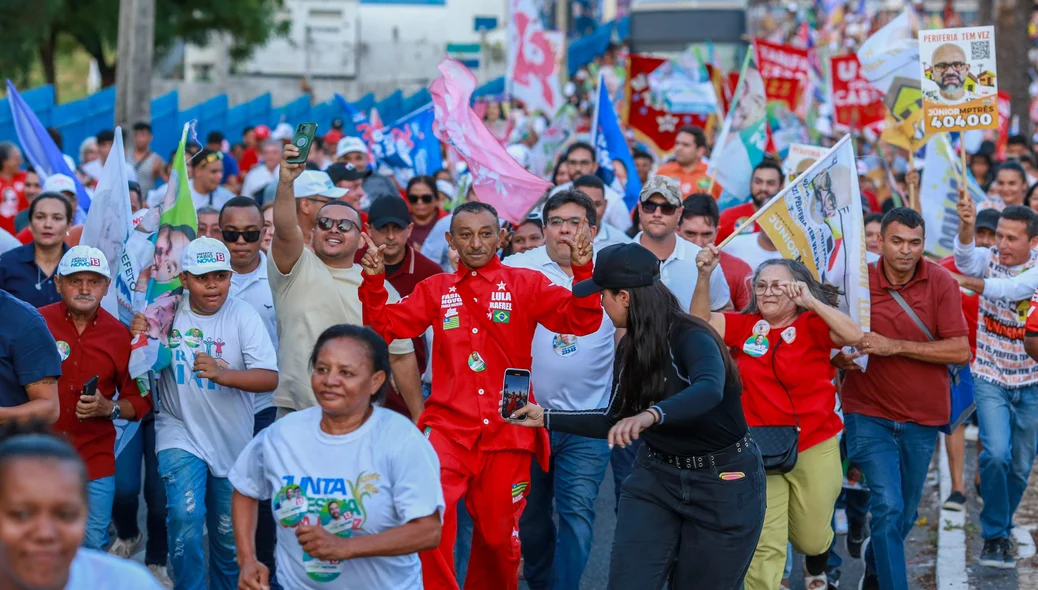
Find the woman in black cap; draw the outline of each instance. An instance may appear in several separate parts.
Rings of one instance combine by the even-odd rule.
[[[604,309],[616,327],[628,330],[617,348],[613,392],[607,409],[571,412],[546,410],[532,403],[514,413],[509,423],[607,439],[611,445],[626,446],[645,438],[632,473],[623,483],[609,573],[609,589],[658,588],[669,579],[671,588],[735,589],[741,586],[762,529],[766,500],[765,475],[757,446],[749,437],[741,406],[741,387],[737,369],[721,339],[706,323],[687,314],[660,279],[660,264],[656,256],[640,245],[631,243],[610,246],[599,252],[593,278],[573,286],[576,297],[601,291]]]

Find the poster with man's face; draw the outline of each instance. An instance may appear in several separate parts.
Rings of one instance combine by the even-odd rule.
[[[927,131],[965,131],[998,128],[997,72],[995,54],[994,28],[990,26],[919,31],[923,117]]]

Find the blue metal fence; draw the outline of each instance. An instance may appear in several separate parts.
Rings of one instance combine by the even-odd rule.
[[[246,126],[265,124],[272,128],[283,121],[293,124],[304,121],[315,121],[321,130],[329,130],[333,119],[344,118],[347,133],[354,131],[351,124],[334,100],[313,105],[306,94],[280,107],[274,107],[269,93],[257,97],[248,102],[230,108],[227,95],[221,95],[180,111],[178,95],[175,91],[151,100],[151,124],[154,136],[152,149],[165,158],[175,149],[184,123],[195,119],[199,142],[204,142],[207,134],[215,130],[221,131],[230,143],[238,142]],[[111,87],[77,101],[56,105],[54,89],[50,85],[22,91],[22,96],[44,126],[56,128],[63,136],[63,152],[79,162],[79,145],[87,138],[114,126],[115,88]],[[571,73],[603,53],[611,39],[624,39],[629,32],[628,18],[620,21],[603,24],[592,34],[571,43],[568,49],[568,67]],[[377,107],[383,122],[387,124],[432,102],[428,89],[423,88],[406,98],[399,89],[379,101],[370,92],[351,104],[361,112],[367,113]],[[0,141],[18,141],[8,100],[0,101]],[[475,97],[503,95],[505,90],[504,78],[498,78],[483,85],[473,93]]]

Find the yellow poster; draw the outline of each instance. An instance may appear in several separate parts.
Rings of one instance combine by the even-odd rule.
[[[920,31],[919,36],[923,113],[923,118],[927,131],[966,131],[998,128],[997,72],[995,54],[994,26],[974,27]]]

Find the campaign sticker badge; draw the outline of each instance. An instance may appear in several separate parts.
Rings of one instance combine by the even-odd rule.
[[[471,370],[478,373],[483,371],[487,368],[486,364],[478,352],[474,351],[468,356],[467,363]]]
[[[204,337],[202,330],[198,328],[190,328],[185,334],[183,340],[186,345],[191,348],[197,348],[202,345]]]
[[[767,339],[764,335],[756,335],[754,336],[750,336],[745,342],[742,349],[745,354],[754,357],[761,357],[768,351],[769,343]]]
[[[319,515],[321,524],[328,531],[338,536],[345,538],[349,538],[352,532],[355,518],[355,514],[350,508],[351,504],[343,499],[333,499],[326,502]]]
[[[182,335],[178,329],[174,328],[171,331],[168,341],[169,348],[177,348],[182,343],[183,339]]]
[[[766,336],[769,334],[771,327],[769,323],[765,320],[761,319],[753,325],[752,333],[755,335]]]
[[[448,308],[443,319],[442,327],[443,331],[460,328],[460,317],[457,308]]]
[[[285,527],[296,527],[307,514],[309,507],[309,502],[299,485],[292,484],[283,487],[276,495],[272,507],[275,518]]]
[[[63,341],[57,341],[56,344],[59,355],[62,362],[67,359],[70,355],[71,351],[71,347],[67,342]]]
[[[792,344],[796,337],[796,331],[795,327],[791,326],[781,332],[780,335],[783,341],[784,341],[788,344]]]
[[[574,355],[578,350],[578,337],[571,334],[556,334],[553,338],[552,344],[554,352],[561,357],[568,357]]]
[[[307,576],[311,579],[320,582],[329,582],[338,578],[341,573],[341,561],[323,561],[315,558],[303,551],[303,563]]]

